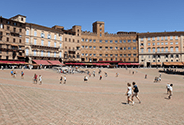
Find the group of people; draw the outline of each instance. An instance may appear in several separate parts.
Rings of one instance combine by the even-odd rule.
[[[34,76],[33,76],[33,81],[34,83],[37,84],[37,81],[39,80],[40,85],[42,84],[42,75],[40,75],[39,76],[37,74],[34,74]],[[38,80],[37,79],[38,79]]]
[[[16,78],[17,72],[13,70],[10,72],[10,73],[13,78]],[[22,70],[20,75],[23,80],[24,78],[24,72]]]
[[[141,102],[138,96],[139,91],[138,87],[134,81],[132,84],[133,86],[132,88],[130,83],[127,83],[128,89],[127,87],[127,91],[125,95],[127,96],[127,104],[129,104],[131,102],[133,106],[134,102],[133,100],[134,96],[138,99],[139,103],[141,103]]]

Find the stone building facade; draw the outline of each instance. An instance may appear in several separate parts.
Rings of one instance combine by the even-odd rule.
[[[8,19],[1,17],[0,18],[0,60],[4,60],[9,61],[7,60],[16,61],[24,61],[25,57],[25,22],[26,21],[25,18],[27,17],[20,15],[16,15],[18,16],[13,17],[9,19]]]
[[[153,66],[163,66],[165,63],[170,62],[184,62],[184,51],[183,47],[184,43],[184,36],[183,38],[184,32],[161,32],[151,33],[147,32],[149,33],[140,33],[138,34],[139,48],[139,60],[140,64],[146,67]],[[175,65],[180,65],[179,63],[175,63]],[[174,63],[173,64],[174,66]]]
[[[81,37],[81,61],[84,62],[108,62],[112,63],[123,62],[130,62],[128,63],[134,62],[138,62],[139,60],[138,52],[138,48],[137,33],[135,32],[117,32],[117,34],[113,34],[105,33],[104,30],[105,27],[104,22],[100,22],[98,21],[93,23],[93,32],[88,32],[86,31],[82,32]]]

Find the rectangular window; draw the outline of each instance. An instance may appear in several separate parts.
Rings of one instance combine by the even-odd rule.
[[[126,54],[124,54],[124,57],[126,57]]]
[[[159,41],[159,37],[157,37],[157,41]]]
[[[110,47],[111,51],[113,47]]]
[[[178,47],[177,48],[176,46],[175,51],[178,52]]]
[[[151,50],[152,49],[148,48],[148,52],[151,52]]]
[[[26,55],[29,55],[29,51],[30,50],[26,49]]]
[[[92,39],[89,39],[89,42],[92,42]]]
[[[48,39],[51,39],[51,35],[49,33],[47,36]]]
[[[164,52],[164,48],[161,48],[161,51]]]
[[[62,41],[62,36],[60,36],[60,41]]]
[[[34,45],[36,45],[37,40],[35,38],[34,41]]]
[[[50,57],[50,51],[48,51],[48,57]]]
[[[157,45],[160,45],[159,41],[158,43],[157,41]]]
[[[29,30],[27,28],[26,33],[26,35],[29,35]]]
[[[111,43],[114,41],[110,40],[110,44]]]
[[[60,43],[60,49],[62,47],[62,43]]]
[[[165,51],[168,52],[168,48],[166,46]]]
[[[41,56],[43,56],[43,51],[41,51]]]
[[[26,38],[26,43],[29,43],[29,38]]]
[[[178,45],[178,42],[175,42],[176,45]]]
[[[155,46],[155,43],[152,43],[153,46]]]
[[[122,40],[120,40],[119,43],[122,43]]]
[[[126,50],[126,47],[124,47],[124,50]]]
[[[160,52],[160,48],[157,48],[157,52]]]
[[[50,41],[48,41],[48,46],[50,46]]]
[[[95,38],[93,41],[94,42],[96,42]]]
[[[117,39],[116,41],[115,39],[115,43],[118,43]]]
[[[93,56],[96,56],[96,54],[93,54]]]
[[[144,49],[141,48],[141,53],[143,53]]]
[[[126,43],[126,40],[123,40],[124,43]]]
[[[163,35],[161,38],[162,42],[163,40]]]
[[[128,50],[132,49],[130,48],[132,47],[128,47]]]
[[[165,40],[168,40],[167,36],[165,36]]]
[[[148,37],[148,41],[150,41],[150,37]]]
[[[93,49],[96,49],[96,46],[93,46]]]
[[[136,43],[136,40],[133,40],[133,43]]]
[[[34,56],[36,56],[36,50],[34,50]]]
[[[119,47],[115,47],[116,51],[118,48]]]
[[[34,36],[37,36],[37,31],[34,31]]]
[[[152,37],[152,40],[155,41],[155,37]]]
[[[170,42],[170,45],[173,45],[173,42]]]
[[[56,40],[56,35],[54,35],[54,39]]]
[[[90,50],[92,47],[93,46],[89,46]]]
[[[175,36],[175,40],[178,40],[178,36]]]
[[[56,57],[56,52],[54,52],[54,57]]]
[[[136,50],[136,47],[133,47],[133,50]]]
[[[168,42],[165,42],[165,45],[168,45]]]
[[[54,47],[56,47],[56,42],[54,42]]]
[[[141,38],[141,41],[143,41],[143,38]]]
[[[161,41],[161,45],[164,45],[163,41],[162,43]]]
[[[130,41],[132,40],[128,40],[128,43],[132,42]]]
[[[101,43],[102,43],[102,40],[98,41]]]
[[[105,43],[108,43],[108,40],[105,40]]]
[[[44,42],[45,41],[41,40],[41,45],[44,46]]]
[[[82,37],[81,41],[83,42],[84,40]]]
[[[172,48],[171,46],[170,51],[173,52],[173,47]]]
[[[150,43],[148,43],[148,46],[150,46]]]
[[[155,52],[155,48],[152,48],[153,52]]]
[[[170,40],[173,40],[173,36],[170,36]]]

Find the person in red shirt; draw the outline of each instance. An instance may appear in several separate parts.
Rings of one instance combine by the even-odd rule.
[[[38,75],[34,74],[34,83],[38,84],[37,83],[37,76]]]

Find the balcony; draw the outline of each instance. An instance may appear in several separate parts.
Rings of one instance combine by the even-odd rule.
[[[30,44],[31,47],[34,48],[47,49],[51,49],[58,50],[60,47],[47,46],[41,45]]]
[[[55,55],[57,56],[51,55],[45,55],[37,54],[35,55],[31,53],[25,55],[28,56],[37,57],[41,57],[54,58],[60,58],[62,57]]]

